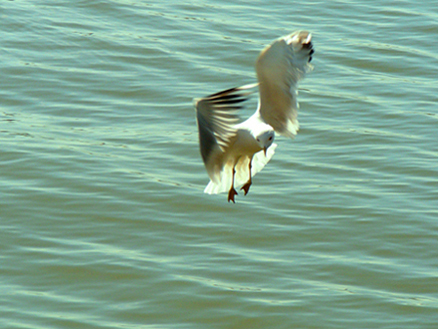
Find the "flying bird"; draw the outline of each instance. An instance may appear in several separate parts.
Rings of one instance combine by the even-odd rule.
[[[314,52],[310,33],[306,31],[298,31],[291,34],[278,38],[261,51],[256,61],[255,67],[258,83],[243,86],[229,89],[201,98],[194,100],[199,134],[200,150],[210,181],[203,192],[210,194],[216,194],[228,191],[228,201],[235,203],[236,189],[240,187],[247,194],[252,183],[252,177],[261,170],[267,164],[274,154],[277,144],[274,143],[275,133],[292,138],[296,135],[299,128],[297,117],[297,112],[299,105],[297,101],[297,84],[312,68],[310,62]],[[259,102],[258,107],[254,114],[242,123],[237,113],[244,103],[258,86]]]

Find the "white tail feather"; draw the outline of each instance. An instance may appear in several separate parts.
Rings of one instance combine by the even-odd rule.
[[[232,169],[231,164],[226,164],[220,174],[220,180],[216,183],[211,180],[206,187],[203,193],[212,194],[217,194],[229,191],[231,187],[232,177]],[[266,157],[263,151],[256,153],[253,158],[252,165],[251,175],[254,176],[264,168],[266,164],[270,161],[274,154],[277,144],[273,143],[267,150]],[[238,162],[235,168],[236,172],[235,177],[235,182],[234,187],[237,189],[244,185],[248,181],[249,177],[249,159],[247,158],[243,160]]]

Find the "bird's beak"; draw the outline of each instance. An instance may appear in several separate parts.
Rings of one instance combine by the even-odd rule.
[[[264,149],[264,154],[266,158],[267,155],[267,151],[268,147],[264,147],[263,151]]]

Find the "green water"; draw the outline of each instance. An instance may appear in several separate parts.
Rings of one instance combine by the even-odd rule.
[[[434,2],[400,1],[313,1],[302,3],[283,1],[194,1],[190,4],[168,1],[14,1],[1,1],[0,128],[0,328],[392,328],[438,328],[438,101],[437,8]],[[226,202],[226,195],[207,195],[202,192],[209,180],[199,153],[192,98],[255,81],[253,63],[259,51],[274,39],[298,29],[311,30],[315,46],[314,70],[300,86],[300,132],[294,141],[279,137],[275,158],[256,176],[248,196],[238,195],[235,205]]]

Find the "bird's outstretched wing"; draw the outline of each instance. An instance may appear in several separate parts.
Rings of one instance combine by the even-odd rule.
[[[273,127],[276,132],[289,137],[294,137],[299,129],[299,124],[297,118],[297,111],[298,107],[297,96],[297,84],[312,67],[309,63],[312,60],[313,48],[311,41],[311,33],[304,31],[299,31],[289,35],[279,38],[261,52],[256,62],[256,70],[259,82],[260,100],[260,112],[264,121]]]
[[[247,100],[249,95],[254,92],[250,90],[258,85],[252,84],[240,87],[228,89],[199,99],[195,99],[196,114],[199,134],[200,149],[203,160],[211,179],[216,180],[216,176],[223,166],[221,156],[226,150],[236,135],[237,130],[235,126],[240,120],[237,111],[242,107],[242,103]]]

